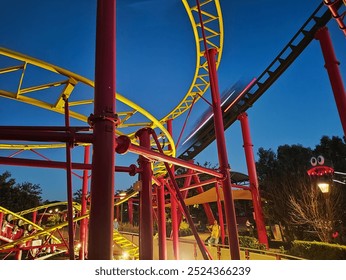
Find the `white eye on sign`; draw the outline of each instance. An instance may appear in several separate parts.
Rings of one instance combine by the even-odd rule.
[[[314,157],[313,156],[310,160],[310,162],[312,166],[316,166],[317,164],[317,159]]]
[[[317,161],[319,165],[323,165],[325,161],[323,155],[322,157],[321,155],[317,157]]]

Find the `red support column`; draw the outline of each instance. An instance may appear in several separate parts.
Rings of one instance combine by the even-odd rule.
[[[120,222],[120,205],[116,205],[116,217],[119,222]]]
[[[216,182],[215,187],[217,198],[217,205],[219,217],[219,222],[218,220],[221,230],[221,242],[224,246],[225,242],[225,235],[224,222],[222,206],[222,203],[220,199],[219,188],[219,184],[217,183]]]
[[[116,146],[115,137],[115,95],[116,91],[115,82],[115,36],[116,30],[115,28],[116,0],[97,0],[97,7],[96,46],[95,72],[95,85],[94,114],[89,118],[93,125],[94,144],[93,148],[91,190],[91,204],[90,219],[88,251],[89,259],[94,260],[102,260],[113,259],[113,229],[114,207],[114,176],[115,150]]]
[[[152,209],[153,211],[152,202],[152,176],[153,174],[150,160],[143,156],[139,156],[139,166],[143,170],[140,177],[142,184],[140,194],[140,214],[139,237],[139,260],[153,260],[153,218]],[[136,137],[138,137],[140,146],[147,148],[151,148],[150,141],[150,129],[146,128],[142,128],[136,133]]]
[[[213,214],[210,206],[209,203],[202,203],[203,207],[208,219],[209,224],[213,225],[215,218]],[[195,174],[193,177],[195,183],[200,184],[198,183],[202,183],[201,182],[199,178],[198,175]],[[204,192],[203,187],[200,186],[195,189],[199,192],[197,193],[202,193]]]
[[[35,223],[36,223],[37,219],[37,211],[34,211],[32,214],[32,222]]]
[[[171,211],[172,234],[173,249],[175,260],[179,260],[179,230],[178,217],[177,213],[178,209],[176,198],[174,193],[170,193]],[[174,188],[169,188],[172,189]]]
[[[184,185],[183,185],[182,189],[187,188],[191,185],[191,182],[192,176],[187,176],[185,177],[184,181]],[[183,216],[183,215],[182,211],[178,211],[178,224],[180,224],[182,220]],[[188,188],[187,190],[181,191],[181,196],[182,194],[183,199],[186,199],[188,194]],[[188,170],[186,175],[191,175],[195,172],[193,170],[189,169]]]
[[[344,132],[344,136],[346,136],[346,94],[343,82],[338,65],[339,65],[333,47],[329,32],[327,27],[322,27],[316,32],[315,37],[320,43],[325,62],[325,67],[327,70],[333,92],[339,115]]]
[[[87,241],[86,236],[88,220],[86,217],[85,219],[81,220],[80,225],[80,239],[81,247],[79,253],[79,258],[80,260],[84,260],[86,255],[85,253],[87,245]],[[82,189],[81,214],[82,216],[86,214],[87,210],[87,206],[88,184],[88,170],[84,170],[83,173]],[[90,146],[85,146],[84,151],[84,164],[88,164],[89,163],[90,151]]]
[[[132,226],[133,224],[133,200],[131,197],[128,201],[128,214],[129,222]]]
[[[4,214],[3,212],[0,212],[0,237],[2,234],[2,226],[3,222]]]
[[[66,165],[67,187],[67,193],[68,203],[67,207],[68,231],[69,249],[68,251],[70,260],[74,260],[75,256],[74,255],[74,239],[73,216],[73,200],[72,177],[72,167],[71,154],[71,150],[73,143],[67,142],[66,143]],[[65,99],[65,123],[66,129],[69,129],[70,125],[69,116],[69,108],[68,99]]]
[[[269,248],[268,240],[265,225],[262,208],[261,205],[261,201],[259,191],[259,187],[255,162],[252,143],[251,139],[250,130],[247,113],[244,112],[238,116],[238,120],[240,120],[242,131],[244,145],[243,145],[245,152],[247,166],[249,177],[250,185],[250,189],[252,197],[253,204],[255,215],[255,220],[257,228],[259,242],[266,245],[267,248]]]
[[[166,234],[166,222],[165,203],[164,180],[162,179],[160,180],[161,184],[157,186],[156,191],[157,189],[157,203],[158,219],[159,247],[159,260],[167,260],[167,255]]]
[[[171,213],[172,233],[172,237],[173,249],[175,260],[179,260],[179,254],[180,256],[179,249],[179,230],[180,220],[182,216],[182,213],[178,207],[175,195],[172,193],[170,194],[171,208]],[[167,129],[171,136],[173,133],[173,126],[172,119],[168,119],[170,120],[167,120]],[[174,165],[172,165],[171,168],[173,174],[175,174]],[[180,214],[180,219],[178,215],[178,214],[178,210]],[[174,189],[170,187],[170,191]]]
[[[215,57],[217,50],[215,49],[211,49],[206,52],[208,63],[210,83],[214,116],[214,122],[216,141],[217,146],[220,170],[224,177],[224,178],[221,182],[223,190],[225,211],[227,224],[230,249],[231,260],[240,260],[240,254],[238,236],[236,217],[234,203],[231,190],[230,169],[228,161],[226,145],[224,132],[224,128],[218,84]]]

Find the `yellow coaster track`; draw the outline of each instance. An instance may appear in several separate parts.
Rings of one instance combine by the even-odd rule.
[[[8,65],[0,69],[0,74],[9,79],[5,88],[0,88],[0,96],[25,103],[64,115],[64,98],[68,98],[71,117],[86,123],[90,114],[93,110],[93,92],[94,82],[89,79],[62,68],[29,56],[4,48],[0,48],[0,56],[4,56],[8,61]],[[160,121],[143,108],[116,92],[117,108],[117,113],[121,121],[116,130],[117,135],[127,135],[134,144],[138,144],[134,132],[143,127],[149,127],[155,129],[160,141],[165,143],[164,148],[164,154],[176,157],[176,148],[172,138],[165,127],[167,120],[176,118],[187,110],[207,91],[209,84],[207,62],[204,56],[203,44],[197,7],[193,0],[182,0],[191,23],[196,45],[196,70],[189,89],[180,103]],[[218,52],[216,59],[217,67],[220,63],[223,46],[223,24],[219,0],[205,0],[200,3],[203,22],[206,34],[208,48],[216,48]],[[42,144],[24,144],[0,143],[0,149],[8,149],[23,150],[53,148],[64,148],[65,144],[52,143]],[[155,163],[154,172],[157,176],[166,173],[163,164]],[[42,83],[42,77],[46,77]]]

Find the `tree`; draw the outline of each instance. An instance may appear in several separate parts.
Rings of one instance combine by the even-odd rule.
[[[308,167],[308,163],[312,153],[311,149],[305,148],[301,145],[284,145],[278,147],[276,155],[271,149],[267,150],[260,148],[258,153],[259,159],[256,164],[258,175],[261,195],[266,201],[264,209],[265,215],[270,221],[277,223],[287,224],[289,220],[287,200],[288,202],[288,194],[300,195],[299,183],[303,180],[308,181],[309,179],[306,173]]]
[[[319,144],[313,149],[304,147],[301,145],[287,145],[279,146],[276,153],[271,150],[267,150],[260,148],[258,152],[259,159],[256,164],[262,198],[266,200],[264,207],[265,216],[272,222],[283,224],[292,233],[297,234],[296,229],[298,225],[301,230],[312,230],[316,232],[321,240],[329,240],[332,223],[328,224],[330,222],[339,219],[345,223],[345,211],[343,205],[345,205],[345,195],[346,187],[333,186],[334,190],[330,197],[331,207],[329,214],[326,211],[326,201],[321,194],[317,192],[316,186],[312,188],[310,179],[307,174],[307,170],[311,168],[310,162],[311,156],[323,155],[332,166],[337,166],[338,170],[346,171],[346,145],[340,138],[323,136]]]
[[[39,185],[26,182],[19,184],[15,183],[15,179],[11,178],[11,174],[7,171],[0,175],[0,205],[14,212],[18,212],[23,210],[32,208],[41,205],[41,195],[42,191]]]
[[[331,242],[336,223],[341,218],[341,212],[337,210],[340,206],[340,197],[338,189],[332,189],[328,197],[324,196],[316,185],[311,185],[304,182],[300,183],[301,193],[300,197],[289,194],[288,199],[288,204],[291,224],[298,226],[305,226],[318,236],[321,241],[326,242]]]

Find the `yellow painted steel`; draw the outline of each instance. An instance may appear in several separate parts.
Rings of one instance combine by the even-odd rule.
[[[182,0],[183,3],[189,17],[192,27],[196,45],[196,69],[189,90],[179,104],[168,114],[160,120],[162,123],[166,123],[170,119],[175,119],[187,110],[206,92],[209,87],[209,80],[207,62],[204,57],[203,40],[201,32],[197,29],[201,27],[198,16],[198,10],[196,5],[196,1],[186,0]],[[216,48],[217,50],[216,65],[217,69],[220,63],[223,50],[224,35],[222,14],[219,0],[207,0],[201,2],[200,6],[203,17],[203,22],[206,33],[207,44],[207,48]],[[193,6],[189,3],[193,3]]]
[[[54,244],[60,244],[61,242],[59,239],[52,235],[50,234],[53,232],[58,229],[68,226],[68,222],[67,221],[58,225],[51,227],[47,229],[43,229],[39,230],[33,234],[25,237],[23,237],[13,242],[4,244],[0,246],[0,250],[4,250],[13,248],[17,245],[22,244],[26,242],[42,236],[52,236],[50,237],[57,242]],[[73,222],[76,222],[85,218],[88,218],[89,214],[85,214],[87,215],[80,216],[73,219]]]
[[[93,105],[93,99],[84,98],[76,98],[74,93],[78,85],[83,85],[93,89],[95,83],[89,79],[65,69],[32,57],[4,48],[0,48],[0,55],[7,57],[14,60],[14,65],[0,69],[0,75],[18,73],[19,75],[16,91],[11,91],[0,88],[0,96],[25,103],[58,113],[64,114],[64,97],[71,97],[71,102],[69,99],[69,107],[77,109],[84,105]],[[209,82],[207,62],[204,56],[203,43],[200,30],[201,24],[198,17],[198,11],[194,1],[190,0],[182,0],[184,6],[190,20],[195,40],[196,48],[196,69],[190,87],[182,100],[173,110],[160,120],[157,119],[143,108],[116,92],[116,97],[117,101],[123,103],[129,110],[117,113],[120,119],[116,132],[117,135],[126,135],[130,138],[132,143],[138,145],[135,133],[139,128],[145,127],[149,127],[155,130],[158,135],[161,142],[165,141],[164,154],[175,157],[176,153],[174,141],[164,126],[168,120],[176,118],[188,110],[192,105],[196,101],[206,92],[209,86]],[[204,27],[206,32],[207,48],[217,48],[217,53],[216,62],[218,67],[222,56],[224,36],[222,15],[219,0],[206,0],[201,2],[201,9]],[[54,82],[39,83],[33,86],[25,87],[23,85],[24,78],[33,67],[57,74],[58,78]],[[6,144],[0,144],[0,149],[23,149],[23,150],[65,147],[64,144],[22,144]],[[49,102],[45,101],[45,91],[54,88],[59,88],[60,92],[54,102]],[[80,112],[70,109],[70,116],[75,119],[85,122],[88,120],[88,116]],[[154,162],[154,174],[159,176],[166,173],[163,163]],[[131,117],[140,115],[140,122],[137,117],[134,122]],[[35,93],[35,98],[27,94]]]
[[[16,214],[22,216],[31,213],[35,211],[39,211],[40,210],[49,208],[54,207],[65,205],[69,204],[68,203],[67,201],[63,202],[59,202],[47,204],[32,208],[16,213]],[[79,203],[75,202],[72,203],[72,204],[75,209],[79,211],[81,210],[81,206]]]
[[[15,213],[5,208],[0,206],[0,212],[2,212],[5,214],[11,214],[14,218],[20,220],[18,219],[23,220],[24,223],[32,225],[34,229],[41,233],[41,235],[46,235],[49,233],[46,233],[44,229],[38,225]],[[11,248],[17,244],[16,242],[10,242],[6,248]],[[60,240],[54,236],[51,237],[57,242],[60,243]],[[0,250],[5,248],[2,247],[6,245],[0,246]],[[30,237],[34,236],[32,235],[28,236],[29,239],[27,240],[30,240],[29,236]]]
[[[0,69],[0,74],[5,74],[10,72],[21,71],[16,92],[0,89],[0,96],[22,102],[58,113],[64,114],[64,103],[63,96],[70,97],[75,89],[76,85],[80,83],[92,88],[94,87],[94,82],[84,77],[62,68],[8,49],[0,48],[0,55],[22,62],[20,66],[13,66]],[[131,109],[125,112],[117,112],[118,116],[124,116],[120,120],[120,124],[117,125],[116,135],[125,135],[120,129],[131,128],[135,129],[132,132],[126,133],[134,144],[136,144],[135,132],[144,125],[153,129],[157,129],[164,134],[167,143],[174,147],[174,141],[162,123],[151,114],[141,107],[120,94],[116,92],[116,97],[117,101],[123,103]],[[22,87],[22,81],[24,76],[29,70],[26,65],[34,66],[61,75],[58,81],[41,84],[25,88]],[[44,90],[59,86],[63,86],[62,90],[55,101],[51,103],[44,101]],[[82,99],[69,102],[69,106],[73,108],[84,105],[93,105],[93,99]],[[70,110],[70,116],[80,121],[87,122],[88,116],[72,110]],[[147,122],[142,121],[138,123],[135,121],[131,122],[131,117],[139,115]],[[33,92],[41,94],[36,98],[26,95]],[[11,145],[0,144],[0,149],[11,148]],[[172,152],[167,150],[167,155],[175,156],[175,148]],[[55,144],[51,145],[47,143],[46,148],[55,147],[59,146]],[[28,149],[29,145],[23,144],[21,149]],[[42,148],[46,145],[35,145],[31,148],[37,147]],[[20,145],[16,144],[15,148],[20,148]]]
[[[126,238],[117,231],[114,231],[113,234],[113,241],[123,250],[124,254],[125,252],[129,254],[129,258],[131,259],[138,260],[139,258],[139,247],[135,244]]]

